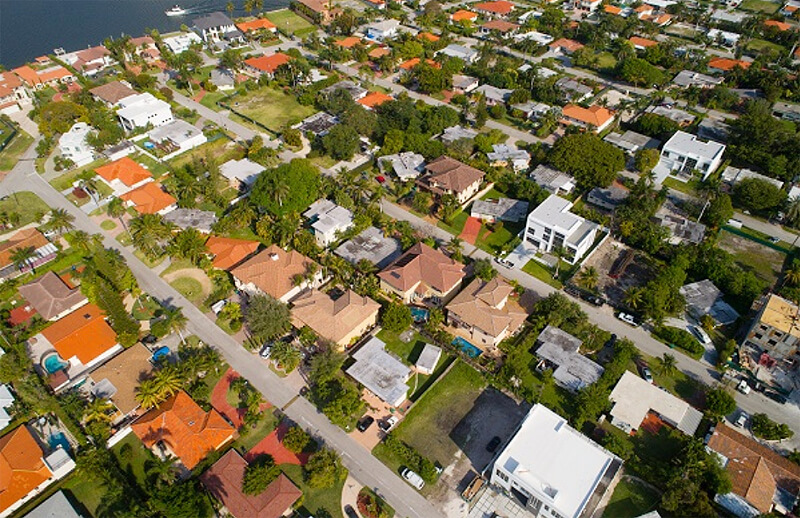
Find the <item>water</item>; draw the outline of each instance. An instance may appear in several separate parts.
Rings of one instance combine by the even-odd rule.
[[[478,357],[483,353],[480,349],[461,337],[457,337],[453,340],[452,344],[456,346],[463,352],[468,356],[473,359]]]
[[[51,434],[48,440],[48,443],[51,449],[56,449],[59,445],[63,448],[65,452],[71,452],[71,446],[68,440],[63,432],[60,431],[53,434]]]
[[[52,374],[57,372],[60,370],[65,368],[68,364],[67,362],[62,362],[55,353],[44,359],[44,367],[48,374]]]
[[[118,37],[123,34],[135,36],[143,35],[146,29],[157,29],[163,33],[179,29],[182,24],[190,26],[194,17],[214,11],[225,12],[226,0],[0,0],[0,63],[7,68],[16,67],[41,55],[52,53],[53,49],[61,47],[68,52],[99,44],[107,37]],[[188,10],[188,14],[180,17],[167,17],[163,12],[177,3]],[[290,0],[264,0],[264,11],[286,7]],[[243,0],[233,0],[237,8],[233,16],[243,16],[247,13],[241,9]]]

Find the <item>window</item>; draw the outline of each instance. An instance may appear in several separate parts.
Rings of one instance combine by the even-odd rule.
[[[498,477],[499,478],[505,482],[508,482],[509,478],[507,474],[506,474],[498,468],[497,470],[496,468],[496,473]]]

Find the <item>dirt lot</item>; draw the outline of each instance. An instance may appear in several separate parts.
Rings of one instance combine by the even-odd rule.
[[[620,304],[626,290],[634,286],[642,286],[652,278],[652,273],[648,258],[644,254],[637,252],[635,258],[629,265],[622,276],[615,280],[608,275],[615,263],[629,247],[615,240],[608,239],[600,246],[584,264],[584,268],[591,266],[595,267],[599,273],[598,282],[598,290],[615,306]],[[579,278],[577,274],[575,279]]]
[[[733,255],[736,262],[744,269],[753,271],[758,277],[766,281],[773,286],[780,275],[785,256],[784,254],[761,244],[728,232],[720,232],[719,246]]]

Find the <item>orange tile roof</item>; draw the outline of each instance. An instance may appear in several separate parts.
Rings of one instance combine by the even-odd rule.
[[[99,176],[109,182],[118,180],[128,187],[132,187],[138,183],[152,177],[152,173],[129,157],[126,156],[108,164],[96,168],[95,171]]]
[[[652,12],[654,9],[654,7],[650,5],[646,4],[643,4],[636,8],[635,7],[635,12],[639,13],[643,13]]]
[[[354,36],[350,36],[333,42],[338,46],[345,48],[353,48],[361,42],[360,38]]]
[[[406,70],[410,70],[416,66],[421,62],[420,58],[413,58],[400,64],[399,68]],[[440,64],[430,59],[426,59],[426,63],[431,66],[435,68],[441,68]]]
[[[504,20],[492,20],[488,22],[483,24],[482,27],[491,30],[496,30],[500,32],[507,32],[515,30],[519,28],[520,26],[514,23],[509,22]]]
[[[269,56],[264,55],[254,58],[245,59],[245,64],[262,72],[268,73],[272,74],[280,66],[289,62],[291,57],[283,53],[278,52]]]
[[[116,333],[105,320],[102,310],[96,305],[90,303],[62,318],[43,330],[41,334],[52,344],[61,358],[67,361],[73,357],[77,357],[80,362],[87,365],[101,355],[118,344]]]
[[[421,32],[416,36],[420,39],[424,39],[431,42],[436,42],[440,40],[440,37],[429,32]]]
[[[257,241],[238,239],[216,236],[210,236],[206,242],[206,247],[209,253],[214,256],[212,264],[215,268],[227,270],[238,264],[250,255],[256,252],[261,244]]]
[[[718,70],[727,71],[733,70],[734,68],[739,67],[747,70],[752,63],[739,60],[718,57],[710,60],[708,64],[708,68],[713,68]]]
[[[160,184],[153,182],[148,182],[141,186],[120,196],[122,200],[133,204],[136,211],[142,214],[154,214],[178,202],[173,196],[162,190]]]
[[[784,11],[792,13],[798,10],[800,7],[795,6],[791,5],[787,5],[783,7],[783,9]]]
[[[391,51],[389,49],[382,47],[376,47],[369,52],[368,55],[370,58],[377,59],[384,56],[390,55]]]
[[[658,42],[653,40],[648,39],[636,36],[629,37],[629,40],[634,46],[649,47],[658,45]]]
[[[612,112],[602,106],[594,105],[587,109],[579,105],[569,104],[563,107],[562,112],[563,116],[577,120],[596,127],[600,127],[614,116]]]
[[[660,25],[664,25],[670,21],[672,17],[670,14],[664,13],[655,17],[650,20],[651,21],[655,24]]]
[[[506,15],[510,13],[515,7],[513,3],[506,0],[495,0],[497,1],[486,2],[473,5],[474,9],[501,15]]]
[[[778,28],[781,31],[786,31],[792,28],[790,24],[776,20],[768,20],[764,22],[765,26]]]
[[[382,104],[386,102],[394,100],[392,96],[379,92],[372,92],[357,101],[360,104],[368,108],[373,108]]]
[[[10,239],[4,242],[0,243],[0,267],[4,267],[12,264],[11,257],[16,249],[32,247],[36,249],[40,248],[50,243],[41,232],[34,228],[22,230],[13,235]]]
[[[548,45],[552,48],[563,48],[571,52],[578,50],[584,47],[584,45],[574,40],[565,38],[561,38],[554,41]]]
[[[279,300],[295,288],[294,281],[295,276],[306,274],[314,261],[294,250],[286,251],[274,244],[256,255],[248,259],[231,270],[232,275],[245,284],[252,284],[265,293]]]
[[[620,15],[622,11],[623,10],[619,7],[607,4],[604,7],[604,11],[609,14],[618,15]]]
[[[72,72],[61,66],[52,67],[38,72],[27,65],[24,66],[11,70],[30,86],[34,86],[38,84],[46,83],[55,80],[57,80],[72,76]]]
[[[461,9],[451,14],[450,19],[457,22],[465,21],[469,20],[470,21],[474,20],[478,18],[478,14],[473,12]]]
[[[174,454],[179,457],[184,466],[191,470],[209,453],[217,450],[235,438],[235,431],[215,409],[205,412],[186,392],[180,391],[157,407],[150,410],[131,425],[132,430],[149,449],[159,442],[165,443]]]
[[[21,425],[11,432],[0,438],[0,512],[4,511],[24,497],[51,477],[52,473],[43,461],[44,452],[25,425]]]
[[[259,18],[254,20],[243,22],[236,24],[236,26],[241,32],[246,33],[251,31],[266,30],[272,30],[276,29],[276,25],[267,19],[263,18]]]

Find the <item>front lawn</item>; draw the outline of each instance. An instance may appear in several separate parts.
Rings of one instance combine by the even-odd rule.
[[[18,133],[6,147],[0,153],[0,171],[10,171],[16,164],[19,160],[20,157],[30,146],[35,139],[22,130],[18,128]]]
[[[107,162],[107,159],[104,158],[97,160],[85,166],[71,170],[49,181],[50,185],[60,192],[61,192],[72,187],[75,182],[77,181],[79,176],[85,172],[93,170],[97,167]]]
[[[199,158],[203,161],[207,157],[212,157],[220,164],[232,159],[239,159],[244,157],[244,150],[238,145],[228,139],[223,137],[212,140],[190,151],[181,154],[168,162],[168,168],[177,169],[191,163],[195,157]]]
[[[776,12],[779,8],[781,4],[767,0],[743,0],[740,9],[753,12],[771,14]]]
[[[450,225],[442,221],[437,221],[437,226],[449,232],[455,236],[459,236],[463,230],[464,226],[466,222],[469,217],[469,213],[462,211],[455,215]]]
[[[274,430],[279,425],[279,419],[275,414],[276,408],[270,408],[260,413],[259,419],[254,427],[243,425],[239,432],[239,438],[233,443],[233,447],[239,451],[249,451]]]
[[[201,283],[195,279],[188,277],[179,277],[169,283],[171,286],[194,304],[202,303],[203,295],[203,289]]]
[[[295,96],[269,87],[263,87],[257,90],[249,92],[244,95],[233,98],[234,104],[233,109],[257,121],[275,133],[279,133],[285,128],[301,121],[317,111],[313,106],[304,106],[298,103]]]
[[[148,156],[142,153],[138,153],[131,156],[132,159],[140,164],[150,171],[155,179],[157,179],[165,174],[169,172],[169,168],[163,163],[159,162]]]
[[[760,39],[753,39],[748,42],[745,51],[756,55],[761,54],[765,54],[769,56],[777,57],[783,54],[787,50],[782,46],[772,42]]]
[[[563,285],[559,280],[553,277],[553,272],[542,264],[534,260],[530,260],[522,269],[522,271],[560,290]]]
[[[0,201],[0,211],[9,214],[15,213],[19,215],[19,220],[15,226],[23,226],[33,222],[38,221],[39,217],[49,212],[50,207],[34,193],[27,191],[21,191],[13,194]]]
[[[501,253],[504,249],[505,245],[514,239],[524,228],[524,223],[497,222],[490,225],[483,224],[476,243],[478,247],[494,255]],[[490,230],[490,226],[495,227],[494,231]]]
[[[307,485],[304,480],[303,467],[290,464],[282,464],[280,467],[281,471],[297,485],[303,493],[302,502],[298,509],[301,516],[329,516],[333,518],[343,518],[342,512],[341,497],[345,479],[330,488],[313,488]]]
[[[617,485],[603,514],[603,518],[632,518],[643,515],[655,509],[659,502],[659,495],[651,489],[626,477],[621,480]]]
[[[204,106],[215,111],[219,111],[223,109],[217,105],[217,102],[227,97],[231,92],[216,91],[214,92],[206,92],[200,102]]]
[[[156,458],[149,449],[145,448],[140,439],[135,434],[131,433],[111,449],[112,454],[115,456],[121,468],[127,473],[133,476],[137,484],[141,487],[147,487],[146,470],[149,463],[154,462]]]
[[[288,9],[282,10],[274,11],[267,13],[265,17],[277,26],[278,30],[285,34],[301,36],[314,32],[317,28],[300,16]]]

